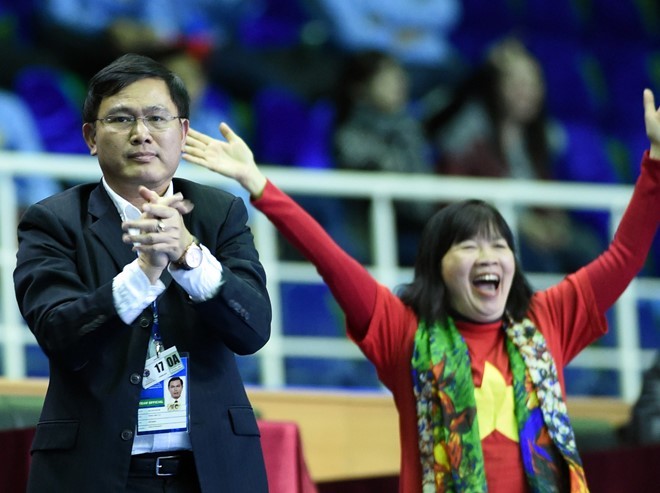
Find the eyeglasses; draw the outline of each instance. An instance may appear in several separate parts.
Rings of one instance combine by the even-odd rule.
[[[137,121],[141,120],[148,130],[152,132],[161,132],[170,129],[174,120],[181,119],[184,117],[168,115],[147,115],[142,117],[138,117],[131,115],[112,115],[107,117],[94,120],[102,122],[109,128],[115,131],[120,132],[131,130]]]

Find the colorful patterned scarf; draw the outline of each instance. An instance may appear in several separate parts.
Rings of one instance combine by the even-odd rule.
[[[417,405],[419,444],[422,468],[422,493],[487,492],[486,476],[476,413],[476,405],[470,360],[467,345],[450,317],[446,328],[438,323],[430,327],[421,322],[416,333],[412,364],[414,389]],[[586,480],[561,391],[556,366],[542,334],[530,320],[526,319],[519,323],[507,322],[504,327],[506,334],[506,348],[513,376],[514,405],[525,474],[532,493],[547,493],[563,491],[562,485],[569,480],[571,493],[588,493]],[[562,461],[569,467],[566,479]]]

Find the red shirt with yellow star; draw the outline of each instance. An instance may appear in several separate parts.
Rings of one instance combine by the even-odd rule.
[[[490,491],[498,491],[514,493],[528,492],[518,440],[518,428],[514,413],[513,378],[504,340],[506,336],[500,322],[485,324],[470,323],[456,320],[456,326],[468,346],[471,361],[477,411],[477,417],[484,459],[487,482]]]

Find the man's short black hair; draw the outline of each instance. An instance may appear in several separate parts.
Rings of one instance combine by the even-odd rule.
[[[163,80],[169,89],[170,95],[177,109],[177,116],[184,118],[189,118],[190,96],[181,78],[163,65],[148,57],[131,53],[120,57],[94,75],[89,82],[88,91],[83,107],[83,116],[84,122],[93,123],[98,117],[98,111],[102,101],[106,98],[116,94],[129,85],[139,80],[152,78]]]
[[[183,387],[183,381],[181,377],[177,376],[173,377],[168,381],[168,389],[172,382],[177,381],[177,380],[181,382],[181,386]]]

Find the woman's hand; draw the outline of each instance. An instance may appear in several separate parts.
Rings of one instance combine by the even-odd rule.
[[[656,108],[653,92],[649,89],[645,89],[643,94],[644,106],[644,117],[646,129],[646,132],[651,144],[650,151],[650,157],[656,159],[660,159],[660,109]]]
[[[202,166],[239,182],[250,194],[254,198],[258,198],[262,193],[267,181],[265,177],[258,168],[254,160],[253,153],[244,141],[230,129],[226,123],[221,123],[219,127],[221,134],[225,137],[226,142],[208,136],[191,128],[187,135],[183,158],[191,163]]]

